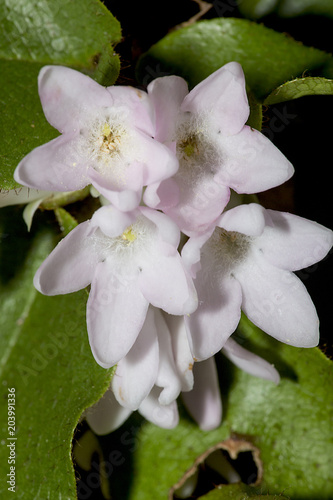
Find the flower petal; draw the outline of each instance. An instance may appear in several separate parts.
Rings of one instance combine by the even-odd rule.
[[[155,115],[153,105],[147,93],[142,90],[129,86],[113,85],[105,89],[110,95],[115,106],[119,107],[119,114],[123,114],[128,116],[128,119],[132,126],[150,136],[154,136],[155,132]]]
[[[17,167],[14,173],[14,179],[19,183],[26,186],[47,191],[72,191],[81,189],[89,183],[87,176],[87,163],[78,156],[77,149],[78,138],[76,133],[62,135],[43,145],[36,148],[23,158]]]
[[[324,258],[332,247],[333,241],[333,232],[325,227],[317,223],[292,214],[279,212],[271,210],[267,210],[272,220],[274,226],[266,228],[261,238],[258,238],[255,243],[258,248],[262,251],[266,260],[277,267],[293,271],[305,268],[318,262]]]
[[[90,427],[96,435],[105,435],[111,433],[122,425],[127,419],[131,415],[132,411],[120,405],[116,400],[111,389],[108,389],[102,398],[93,406],[87,409],[85,413],[85,417]]]
[[[205,361],[194,364],[194,386],[192,391],[182,393],[182,398],[189,412],[198,424],[202,430],[208,431],[214,429],[220,425],[222,417],[222,404],[215,361],[213,356]]]
[[[240,369],[254,376],[271,381],[278,385],[280,379],[279,374],[272,364],[269,363],[259,356],[247,350],[241,346],[230,337],[226,342],[221,352]]]
[[[201,178],[200,181],[193,184],[184,175],[182,179],[177,178],[179,194],[179,203],[175,206],[170,206],[169,199],[169,194],[165,199],[161,199],[161,205],[165,213],[175,221],[182,232],[189,236],[193,236],[201,233],[207,230],[221,214],[229,201],[230,195],[230,189],[224,185],[216,183],[212,176],[206,175]],[[160,197],[167,192],[160,192]]]
[[[177,118],[179,114],[182,101],[188,93],[188,86],[186,81],[180,77],[172,75],[154,79],[148,86],[147,89],[148,94],[153,102],[156,116],[156,132],[155,139],[163,143],[169,142],[174,140],[175,127],[177,122]]]
[[[218,226],[227,230],[228,231],[235,231],[250,236],[258,236],[262,234],[266,224],[270,222],[267,212],[263,207],[256,203],[251,203],[237,206],[224,212],[216,222]]]
[[[181,383],[174,360],[170,334],[167,324],[161,311],[156,309],[154,312],[157,330],[159,349],[159,363],[158,374],[156,380],[155,385],[162,388],[162,391],[159,396],[159,403],[163,405],[168,405],[177,398],[181,390]]]
[[[199,303],[198,309],[193,313],[185,317],[185,322],[188,334],[188,339],[194,359],[199,361],[207,359],[219,351],[223,346],[228,338],[235,330],[239,322],[241,311],[241,289],[239,283],[232,278],[206,275],[207,279],[203,280],[203,271],[199,271],[195,283],[198,295]]]
[[[170,332],[174,359],[182,385],[181,390],[184,391],[190,391],[193,387],[194,380],[193,375],[193,366],[194,362],[189,345],[183,316],[178,316],[166,314],[164,316]]]
[[[139,409],[139,413],[152,423],[162,428],[172,429],[178,425],[179,419],[177,404],[174,400],[170,405],[161,405],[158,400],[161,391],[158,387],[154,387],[150,394],[141,404]]]
[[[219,170],[216,174],[216,181],[226,185],[230,187],[239,193],[257,193],[272,188],[281,184],[288,180],[294,173],[293,166],[271,141],[258,131],[246,126],[237,134],[232,136],[220,135],[219,140],[223,160]]]
[[[137,410],[143,400],[147,397],[154,385],[158,373],[159,365],[159,346],[155,321],[154,312],[151,307],[148,310],[145,322],[134,344],[126,356],[119,361],[113,378],[111,383],[111,387],[118,402],[123,406],[131,410]]]
[[[146,318],[148,303],[138,288],[135,277],[120,267],[120,263],[108,257],[105,262],[99,263],[96,268],[87,305],[87,325],[90,343],[93,354],[98,364],[105,368],[111,367],[120,361],[129,351],[137,338]]]
[[[243,71],[239,63],[235,62],[230,62],[213,73],[195,87],[185,98],[180,109],[184,112],[201,113],[205,116],[209,114],[215,125],[223,134],[230,135],[237,134],[245,124],[249,115],[249,108],[245,86],[245,79]]]
[[[127,189],[123,189],[113,185],[108,178],[107,180],[95,170],[92,168],[90,168],[87,175],[89,180],[102,196],[103,196],[113,205],[119,210],[124,212],[128,212],[133,210],[138,207],[141,199],[142,189],[142,185],[136,190]]]
[[[146,256],[142,263],[142,270],[138,279],[138,285],[144,297],[153,305],[162,309],[171,314],[186,314],[191,312],[197,308],[197,295],[192,280],[188,275],[184,267],[180,256],[176,250],[171,245],[161,242],[157,248],[151,250],[150,254]]]
[[[319,336],[319,322],[315,307],[303,283],[292,273],[288,271],[277,269],[265,261],[260,253],[253,252],[253,256],[249,262],[234,270],[235,277],[240,283],[243,295],[242,309],[251,321],[268,334],[281,341],[299,347],[313,347],[318,344]]]
[[[98,249],[96,249],[93,242],[92,233],[93,229],[90,222],[87,221],[80,224],[75,228],[63,239],[59,243],[42,264],[36,273],[34,279],[34,286],[42,293],[48,295],[53,295],[71,293],[86,287],[93,279],[95,268],[101,257]]]
[[[113,105],[113,99],[104,87],[100,85],[89,77],[75,70],[61,66],[46,66],[41,69],[38,79],[39,93],[41,101],[46,118],[51,125],[61,132],[72,132],[79,129],[82,124],[86,121],[86,115],[92,108],[101,107],[108,107]]]

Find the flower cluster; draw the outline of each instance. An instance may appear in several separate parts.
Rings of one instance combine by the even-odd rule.
[[[177,398],[180,394],[193,417],[204,430],[219,425],[222,413],[214,355],[220,351],[244,371],[277,383],[280,377],[273,366],[237,344],[231,337],[238,324],[242,310],[254,324],[277,339],[295,346],[312,347],[318,343],[319,323],[315,308],[304,286],[293,272],[324,259],[333,244],[332,232],[321,225],[294,215],[265,209],[257,203],[243,204],[229,200],[232,195],[257,193],[279,185],[293,176],[293,167],[280,151],[262,134],[246,125],[250,112],[242,68],[237,62],[229,62],[190,91],[184,79],[173,75],[158,78],[148,85],[147,91],[125,86],[102,87],[87,76],[68,68],[57,66],[42,68],[39,77],[39,93],[46,118],[62,135],[35,149],[22,160],[15,171],[15,180],[22,185],[47,192],[69,192],[93,185],[105,202],[90,219],[80,224],[61,241],[37,271],[34,281],[36,289],[47,295],[70,293],[91,285],[87,306],[87,328],[92,352],[97,362],[105,368],[117,365],[109,391],[86,416],[90,424],[100,435],[117,428],[134,409],[161,427],[173,428],[178,422]]]

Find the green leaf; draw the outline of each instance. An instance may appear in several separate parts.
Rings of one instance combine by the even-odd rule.
[[[0,414],[1,441],[0,454],[1,477],[6,478],[11,466],[15,467],[15,489],[17,498],[57,498],[76,499],[76,484],[71,457],[71,449],[74,430],[83,410],[98,400],[109,386],[113,370],[105,370],[98,366],[92,356],[88,342],[85,320],[85,306],[87,295],[85,291],[57,297],[44,297],[33,288],[32,281],[35,271],[54,246],[54,235],[48,230],[40,230],[29,235],[25,232],[24,225],[20,220],[22,211],[11,208],[1,209],[3,242],[1,246],[2,282],[0,289],[0,382],[2,403]],[[9,434],[12,430],[8,428],[7,401],[9,389],[15,389],[15,422],[14,437]],[[0,486],[0,498],[9,498],[8,485],[4,479]],[[12,465],[7,462],[9,458],[15,459]],[[12,444],[12,455],[7,444]]]
[[[114,84],[119,72],[119,58],[114,52],[113,46],[121,40],[120,24],[99,0],[60,0],[56,2],[49,0],[20,0],[13,2],[0,2],[0,28],[2,35],[0,39],[0,84],[2,90],[0,100],[1,111],[0,122],[1,141],[0,146],[0,188],[11,189],[18,186],[13,179],[13,172],[19,162],[29,151],[57,136],[58,132],[49,125],[45,119],[39,100],[37,88],[37,77],[41,67],[48,64],[57,64],[70,66],[91,76],[104,85]]]
[[[278,16],[285,17],[292,17],[307,14],[321,15],[333,18],[333,4],[331,0],[251,0],[242,0],[238,5],[239,10],[243,16],[253,19],[258,19],[274,12],[276,12]]]
[[[244,317],[234,336],[236,340],[248,349],[262,356],[275,365],[282,377],[279,385],[248,375],[234,366],[221,355],[217,357],[224,410],[223,424],[215,430],[207,432],[201,431],[195,423],[184,414],[178,426],[172,430],[164,430],[146,422],[138,423],[137,417],[133,416],[117,435],[110,434],[111,448],[122,450],[120,442],[131,442],[134,455],[124,465],[124,470],[117,470],[117,476],[111,476],[111,488],[117,491],[117,478],[123,478],[127,474],[135,472],[129,495],[130,500],[167,499],[170,488],[177,484],[184,475],[193,465],[196,459],[212,447],[233,435],[241,436],[259,449],[263,468],[263,480],[250,491],[258,495],[285,495],[295,500],[305,499],[328,500],[333,498],[333,432],[332,428],[333,408],[333,364],[318,348],[308,349],[297,348],[280,343],[257,329]],[[146,473],[150,470],[154,470],[154,475]]]
[[[167,74],[176,74],[186,78],[191,88],[229,61],[238,61],[243,67],[247,84],[257,99],[263,101],[276,87],[289,80],[293,79],[307,71],[326,76],[325,72],[332,61],[333,56],[317,49],[305,46],[287,36],[245,19],[221,18],[206,21],[202,21],[188,27],[180,29],[169,34],[153,46],[149,50],[139,61],[137,73],[139,80],[146,85],[153,73],[155,77]]]
[[[258,488],[254,488],[243,484],[232,484],[228,485],[225,485],[218,487],[211,491],[206,495],[201,498],[207,500],[245,500],[249,499],[254,500],[286,500],[289,498],[281,494],[276,495],[264,494],[258,493]]]
[[[264,100],[264,105],[270,105],[290,100],[297,99],[304,96],[313,95],[333,95],[333,80],[320,77],[307,77],[303,78],[300,78],[287,82],[276,89]]]

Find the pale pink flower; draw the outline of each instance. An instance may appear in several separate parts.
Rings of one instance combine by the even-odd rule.
[[[194,235],[206,229],[222,212],[229,200],[230,188],[239,193],[257,193],[281,184],[291,177],[294,171],[292,166],[284,156],[263,134],[245,125],[249,115],[249,106],[245,86],[245,79],[241,66],[235,62],[230,62],[209,76],[189,92],[185,80],[176,76],[168,76],[155,79],[149,85],[147,91],[155,105],[157,132],[155,138],[169,146],[177,155],[180,164],[178,172],[170,179],[150,185],[145,192],[144,199],[148,206],[161,209],[175,220],[182,231],[189,235]]]
[[[183,249],[182,256],[192,274],[198,295],[199,306],[196,311],[185,318],[192,353],[194,357],[200,360],[207,359],[220,350],[237,327],[242,309],[248,318],[256,325],[270,335],[283,342],[300,347],[312,347],[317,345],[319,337],[319,322],[315,307],[304,285],[293,272],[309,266],[323,259],[331,248],[333,243],[333,232],[321,225],[289,213],[266,210],[257,203],[239,206],[224,212],[210,230],[197,237],[190,238]]]
[[[120,210],[132,210],[140,203],[143,186],[163,180],[176,172],[178,163],[174,155],[168,148],[153,139],[155,132],[155,122],[154,113],[147,93],[131,87],[123,86],[103,87],[87,76],[70,68],[59,66],[45,66],[40,72],[38,80],[39,93],[45,115],[50,124],[62,133],[59,137],[31,151],[19,164],[14,175],[15,180],[22,185],[48,191],[68,191],[77,190],[92,184]]]
[[[179,418],[176,398],[182,390],[181,397],[190,414],[202,430],[210,430],[219,426],[222,418],[222,404],[218,377],[214,357],[197,363],[193,359],[188,344],[183,317],[162,314],[160,310],[150,307],[143,328],[130,352],[119,362],[110,387],[102,398],[91,408],[86,411],[85,416],[90,426],[97,435],[108,434],[122,425],[135,409],[149,421],[162,428],[172,429],[178,424]],[[252,375],[277,383],[279,382],[279,375],[274,366],[236,343],[233,339],[228,339],[222,351],[237,367]]]
[[[196,292],[192,280],[184,267],[177,249],[180,237],[180,233],[174,222],[164,214],[142,206],[131,212],[121,212],[111,205],[107,205],[96,211],[91,220],[81,223],[62,240],[43,263],[35,275],[34,284],[37,289],[47,295],[54,295],[74,292],[91,284],[91,289],[87,305],[87,326],[91,348],[97,362],[105,368],[115,365],[129,352],[136,340],[145,321],[149,304],[173,314],[186,314],[192,312],[197,306]]]

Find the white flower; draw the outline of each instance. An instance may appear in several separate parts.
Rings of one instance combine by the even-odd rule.
[[[242,309],[249,319],[256,325],[270,335],[283,342],[300,347],[312,347],[317,345],[319,337],[319,322],[315,307],[304,285],[293,272],[309,266],[323,259],[331,248],[333,243],[333,232],[316,223],[291,214],[267,210],[257,204],[249,204],[236,207],[223,213],[217,221],[217,227],[213,226],[201,236],[190,238],[183,249],[182,256],[192,274],[198,295],[199,307],[195,312],[185,317],[192,353],[194,357],[200,360],[207,359],[220,350],[237,327]]]

